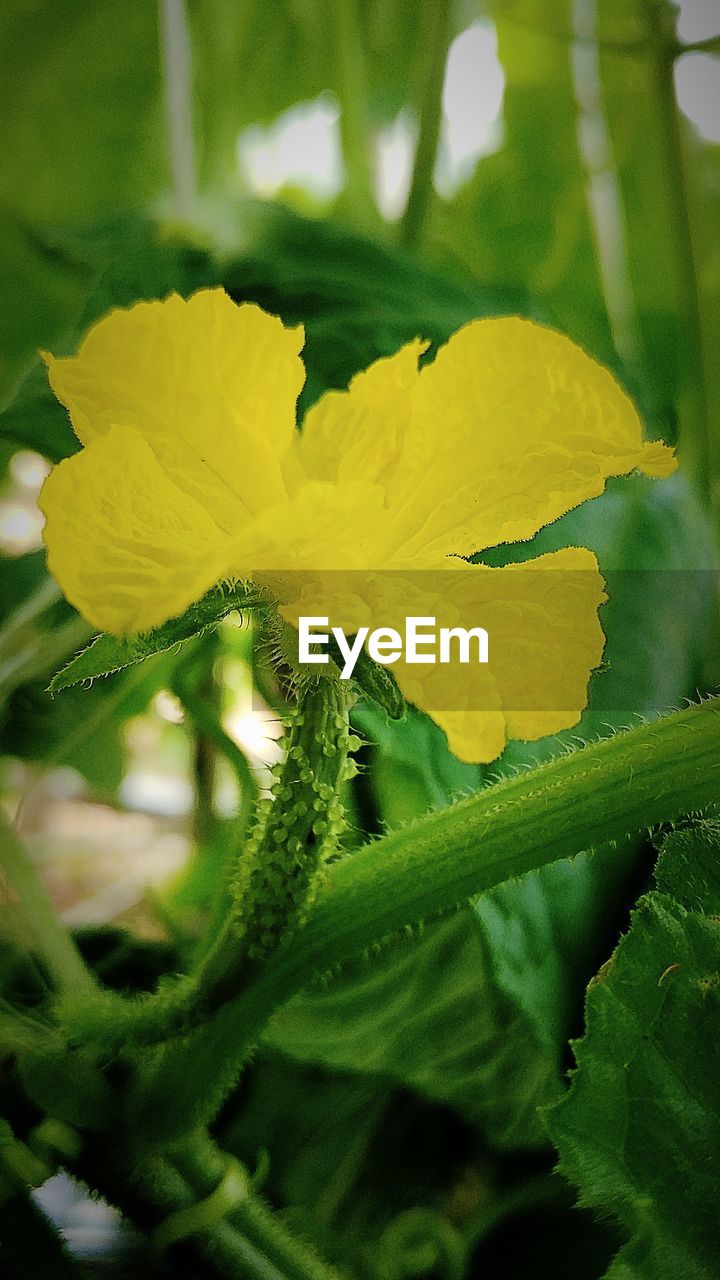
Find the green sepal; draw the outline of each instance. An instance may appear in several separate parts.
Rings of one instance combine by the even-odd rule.
[[[130,637],[119,637],[108,634],[99,634],[89,645],[54,676],[47,690],[53,694],[85,681],[110,674],[179,645],[219,624],[233,610],[251,610],[267,607],[268,597],[251,584],[237,583],[231,589],[214,588],[188,609],[183,615],[141,635]]]

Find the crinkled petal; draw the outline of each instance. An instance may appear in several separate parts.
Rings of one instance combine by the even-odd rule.
[[[55,466],[44,484],[39,503],[47,519],[44,533],[49,569],[69,600],[95,628],[119,635],[145,631],[179,614],[228,573],[229,540],[202,505],[169,478],[140,434],[131,428],[114,427],[91,442],[81,452]]]
[[[301,435],[295,444],[304,475],[317,480],[362,480],[383,484],[390,482],[404,447],[412,410],[412,394],[418,380],[418,360],[429,344],[417,338],[390,357],[377,360],[366,370],[353,378],[347,391],[328,391],[306,414]]]
[[[574,506],[601,493],[607,478],[638,468],[653,476],[668,476],[676,466],[672,451],[661,443],[644,442],[641,422],[634,406],[612,375],[563,335],[521,318],[475,320],[457,332],[418,376],[410,429],[405,434],[403,456],[394,470],[387,500],[396,512],[401,561],[430,563],[447,554],[467,555],[493,545],[527,539]]]
[[[283,498],[285,488],[280,464],[293,439],[297,398],[305,377],[299,354],[304,338],[302,327],[291,329],[253,304],[236,305],[222,289],[204,289],[185,300],[174,294],[162,301],[140,302],[125,310],[113,310],[89,330],[76,357],[61,360],[45,355],[52,389],[69,411],[77,436],[86,445],[104,435],[114,425],[133,427],[143,436],[172,480],[204,507],[215,523],[231,533],[250,515]]]
[[[351,570],[374,563],[374,544],[381,535],[378,531],[387,525],[388,516],[383,507],[383,490],[377,485],[362,480],[341,482],[311,481],[304,484],[291,499],[263,511],[259,517],[247,525],[232,546],[234,573],[239,577],[256,577],[260,572],[277,571],[299,574],[323,570]]]

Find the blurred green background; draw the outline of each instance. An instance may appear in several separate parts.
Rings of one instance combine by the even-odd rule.
[[[581,738],[641,715],[655,715],[718,683],[713,591],[710,576],[720,492],[720,6],[713,0],[168,0],[5,0],[0,11],[0,746],[4,807],[40,868],[55,901],[108,982],[140,987],[179,962],[222,906],[215,888],[276,752],[283,693],[253,658],[251,629],[232,617],[215,632],[91,686],[49,698],[47,682],[91,635],[63,600],[45,573],[36,496],[49,465],[78,447],[64,412],[50,395],[36,351],[72,352],[86,326],[112,306],[214,283],[307,327],[308,381],[300,408],[418,333],[438,343],[471,316],[520,312],[559,327],[614,370],[639,402],[649,433],[678,444],[682,469],[666,486],[632,478],[534,540],[526,554],[574,540],[596,548],[603,569],[687,569],[680,600],[618,595],[605,611],[609,672],[594,681]],[[493,893],[415,941],[291,1004],[274,1019],[256,1063],[220,1122],[225,1141],[252,1165],[268,1151],[267,1194],[358,1277],[486,1275],[600,1277],[616,1245],[612,1228],[571,1208],[573,1196],[551,1173],[554,1157],[535,1109],[560,1096],[569,1035],[581,1029],[583,985],[608,953],[651,864],[648,848],[637,841],[623,871],[604,853],[557,866]],[[438,731],[418,714],[395,726],[366,704],[357,710],[365,767],[348,796],[354,841],[406,820],[510,770],[562,750],[570,737],[510,749],[492,771],[458,764]],[[22,938],[22,915],[0,897],[0,922],[8,937]]]

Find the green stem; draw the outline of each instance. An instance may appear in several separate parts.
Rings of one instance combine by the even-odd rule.
[[[227,1224],[235,1231],[287,1280],[337,1280],[337,1276],[319,1257],[313,1248],[290,1233],[262,1197],[251,1190],[227,1215]],[[224,1173],[227,1159],[204,1135],[196,1135],[173,1153],[172,1160],[184,1178],[195,1188],[198,1195],[207,1197],[219,1183]]]
[[[673,51],[676,58],[690,52],[696,52],[714,54],[720,54],[720,35],[711,37],[686,44],[679,42],[676,43]]]
[[[99,1168],[96,1182],[112,1202],[123,1204],[138,1216],[136,1200],[140,1192],[140,1221],[151,1233],[151,1240],[160,1251],[183,1249],[191,1242],[226,1280],[339,1280],[338,1274],[326,1265],[310,1245],[294,1236],[256,1192],[246,1171],[233,1157],[219,1150],[206,1133],[198,1130],[165,1154],[141,1154],[134,1167],[118,1180],[117,1161],[107,1175],[105,1166]]]
[[[498,884],[559,860],[720,801],[720,701],[713,700],[578,750],[518,777],[506,780],[381,839],[337,864],[293,950],[296,966],[304,950],[305,979],[370,947],[377,939],[450,910]]]
[[[191,1123],[208,1120],[229,1090],[273,1011],[314,978],[372,947],[378,940],[447,912],[496,885],[540,867],[712,804],[720,799],[720,702],[713,700],[607,739],[496,785],[388,835],[334,864],[302,930],[262,968],[245,990],[184,1041],[168,1042],[156,1063],[143,1077],[136,1100],[136,1126],[169,1138],[181,1135]],[[129,1006],[126,1020],[110,1007],[107,1020],[119,1037],[143,1034],[140,1011]],[[207,1014],[207,999],[190,991],[180,1019],[202,1020]],[[156,1033],[158,1023],[149,1018],[147,1030]],[[165,1105],[171,1079],[173,1106]]]
[[[426,58],[420,80],[420,127],[410,191],[400,230],[402,245],[414,248],[419,244],[433,191],[433,180],[442,120],[442,95],[450,36],[453,0],[426,0],[423,11],[424,27],[422,46]]]
[[[75,614],[59,625],[51,625],[46,615],[61,598],[58,587],[53,580],[46,578],[27,600],[8,616],[0,630],[0,704],[4,704],[19,685],[46,672],[55,670],[75,649],[84,644],[91,633],[88,624]]]
[[[81,1276],[80,1265],[71,1259],[59,1234],[34,1202],[24,1187],[19,1187],[10,1198],[3,1200],[0,1194],[0,1255],[3,1261],[3,1273],[9,1280],[13,1277],[48,1277],[52,1280],[83,1280],[84,1270]]]
[[[173,687],[199,737],[212,744],[216,751],[225,758],[235,774],[240,788],[241,802],[239,825],[241,830],[245,830],[251,811],[258,798],[258,785],[246,755],[224,729],[214,707],[209,706],[185,671],[181,668],[174,677]]]
[[[11,909],[17,909],[30,934],[31,946],[44,962],[60,990],[75,995],[86,995],[96,989],[94,980],[68,933],[60,923],[47,893],[23,846],[0,813],[0,912],[3,908],[2,895],[7,889],[11,896]]]
[[[287,1280],[286,1276],[275,1267],[266,1256],[225,1220],[210,1228],[201,1230],[192,1236],[194,1244],[208,1259],[219,1274],[229,1280]],[[169,1159],[155,1158],[146,1163],[139,1184],[150,1201],[164,1214],[191,1213],[198,1200],[198,1190],[184,1177]]]
[[[337,66],[338,87],[341,109],[340,126],[343,154],[347,174],[345,196],[350,211],[360,225],[369,225],[377,220],[369,147],[369,123],[367,77],[363,44],[358,17],[357,0],[330,0],[335,37],[334,44]]]

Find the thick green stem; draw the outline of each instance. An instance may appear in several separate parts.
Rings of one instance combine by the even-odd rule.
[[[712,316],[705,306],[703,256],[707,257],[711,245],[700,243],[701,223],[696,215],[696,173],[675,91],[675,60],[682,51],[676,37],[677,9],[669,0],[627,0],[624,26],[633,43],[627,58],[605,40],[605,6],[597,0],[587,0],[576,12],[594,43],[596,53],[590,64],[598,77],[599,99],[591,108],[591,118],[602,114],[602,148],[607,134],[610,153],[591,176],[603,203],[597,205],[597,225],[604,256],[604,278],[618,350],[644,387],[647,411],[676,416],[679,426],[679,453],[684,467],[702,496],[710,495],[712,474],[719,461],[715,442],[720,426],[713,394]],[[607,217],[606,199],[615,200],[618,193],[622,218]],[[586,131],[590,152],[598,159],[593,130]],[[635,95],[637,112],[628,108]]]
[[[235,775],[240,789],[240,811],[238,815],[238,825],[241,831],[247,828],[253,806],[258,801],[258,785],[249,762],[244,752],[226,732],[222,725],[219,684],[212,674],[201,687],[193,670],[182,664],[173,677],[173,688],[196,732],[196,766],[203,748],[213,750],[225,758]],[[210,633],[204,640],[205,660],[212,659],[217,647],[217,633]],[[207,814],[203,825],[207,826]],[[212,816],[212,802],[210,808]]]
[[[136,1123],[168,1138],[179,1136],[189,1124],[207,1120],[236,1080],[239,1071],[273,1011],[316,976],[369,949],[378,940],[439,915],[498,884],[550,863],[705,807],[720,799],[720,701],[710,701],[584,748],[537,769],[500,783],[371,844],[333,865],[304,926],[289,945],[272,957],[245,991],[185,1041],[169,1043],[143,1081],[137,1099]],[[186,1018],[204,1017],[208,1006],[202,1000],[183,1012]],[[173,1081],[172,1112],[164,1102],[169,1080]],[[133,1034],[126,1022],[119,1034]],[[198,1080],[206,1082],[201,1096],[198,1092]]]
[[[720,702],[711,701],[584,748],[530,772],[498,784],[368,846],[336,866],[297,945],[307,946],[318,968],[341,962],[372,944],[373,940],[444,912],[498,884],[552,862],[703,807],[720,799]]]
[[[419,135],[409,196],[401,226],[401,241],[407,247],[415,247],[420,240],[433,190],[433,179],[442,119],[442,95],[451,27],[453,0],[430,0],[423,7],[424,29],[423,48],[425,56],[420,88],[420,122]]]

